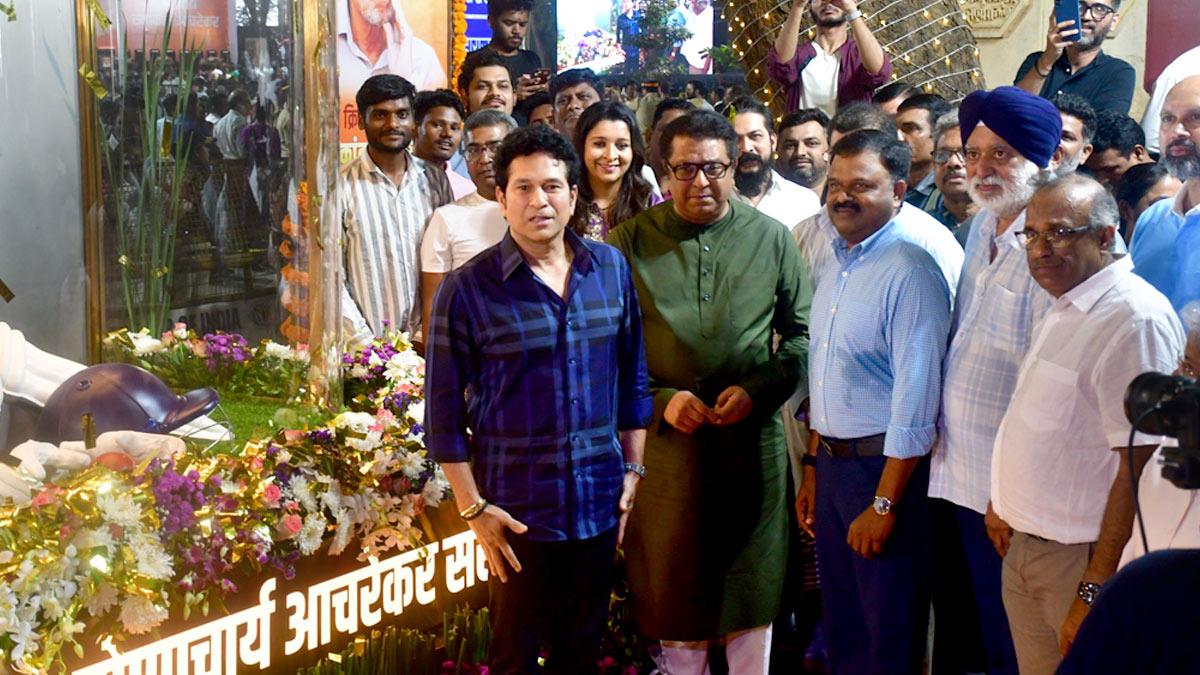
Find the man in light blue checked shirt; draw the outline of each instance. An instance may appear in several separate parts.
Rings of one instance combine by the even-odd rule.
[[[984,519],[989,510],[991,464],[996,435],[1015,388],[1020,363],[1030,344],[1033,329],[1050,307],[1051,297],[1035,283],[1016,233],[1025,228],[1025,208],[1035,192],[1034,180],[1050,165],[1061,135],[1061,117],[1051,102],[1008,86],[972,94],[963,101],[959,116],[970,195],[982,209],[971,222],[946,359],[937,444],[932,454],[929,492],[934,525],[934,607],[937,644],[971,644],[960,636],[978,634],[978,647],[960,646],[951,657],[962,670],[1016,675],[1017,664],[1008,621],[1000,596],[1001,556],[993,545]],[[1007,526],[993,515],[989,517],[998,537],[1006,536]]]
[[[832,149],[827,206],[838,235],[833,243],[836,262],[824,270],[814,298],[810,353],[811,425],[822,437],[816,457],[806,457],[803,486],[797,508],[802,522],[816,537],[826,638],[833,673],[919,673],[925,653],[930,586],[930,536],[927,489],[929,463],[926,458],[934,442],[941,387],[941,368],[950,322],[950,292],[942,272],[928,252],[903,238],[895,219],[905,195],[911,152],[890,133],[861,129],[842,138]]]

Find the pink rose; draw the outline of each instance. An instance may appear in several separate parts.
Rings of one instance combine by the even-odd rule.
[[[265,486],[263,490],[263,496],[264,500],[269,506],[276,506],[281,496],[281,491],[279,487],[273,483]]]
[[[285,510],[290,511],[295,511],[299,509],[299,505],[297,501],[293,500],[290,500],[284,504]]]
[[[298,442],[302,440],[306,437],[307,433],[302,430],[285,430],[284,433],[285,440],[290,443]]]
[[[281,523],[284,532],[289,535],[296,535],[302,528],[302,520],[297,514],[288,514],[283,519]]]
[[[261,471],[263,468],[263,461],[261,456],[253,456],[250,461],[250,468],[257,472]]]
[[[34,495],[31,503],[34,508],[38,508],[51,505],[58,501],[58,496],[59,488],[52,486]]]

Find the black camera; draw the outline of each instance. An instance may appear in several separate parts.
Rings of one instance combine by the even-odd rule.
[[[1179,448],[1163,448],[1162,455],[1163,460],[1162,475],[1178,487],[1185,489],[1200,489],[1200,385],[1190,378],[1153,372],[1147,372],[1136,377],[1127,388],[1124,404],[1125,414],[1136,430],[1148,434],[1170,436],[1179,440]]]

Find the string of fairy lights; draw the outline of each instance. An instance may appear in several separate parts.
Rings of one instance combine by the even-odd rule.
[[[979,52],[962,6],[963,0],[891,0],[877,7],[863,6],[864,18],[874,30],[885,53],[889,55],[893,69],[892,80],[909,82],[927,92],[938,93],[956,102],[968,93],[962,83],[973,89],[982,84],[982,74],[978,62]],[[730,45],[742,63],[749,82],[760,97],[770,102],[782,93],[765,75],[767,54],[791,7],[793,0],[727,0],[721,4],[721,19],[726,21],[730,30]],[[807,39],[815,38],[815,28],[806,15]],[[899,32],[906,23],[919,18],[922,23]]]

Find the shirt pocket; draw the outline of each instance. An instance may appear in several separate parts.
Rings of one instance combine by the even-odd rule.
[[[983,317],[984,329],[991,345],[1004,351],[1019,355],[1024,354],[1028,350],[1030,335],[1030,298],[1028,293],[1017,293],[999,284],[993,284],[984,298]]]
[[[1078,429],[1075,420],[1079,397],[1079,374],[1071,369],[1044,359],[1036,359],[1025,379],[1034,386],[1027,386],[1020,398],[1021,404],[1017,412],[1030,430],[1040,433],[1048,433]]]

